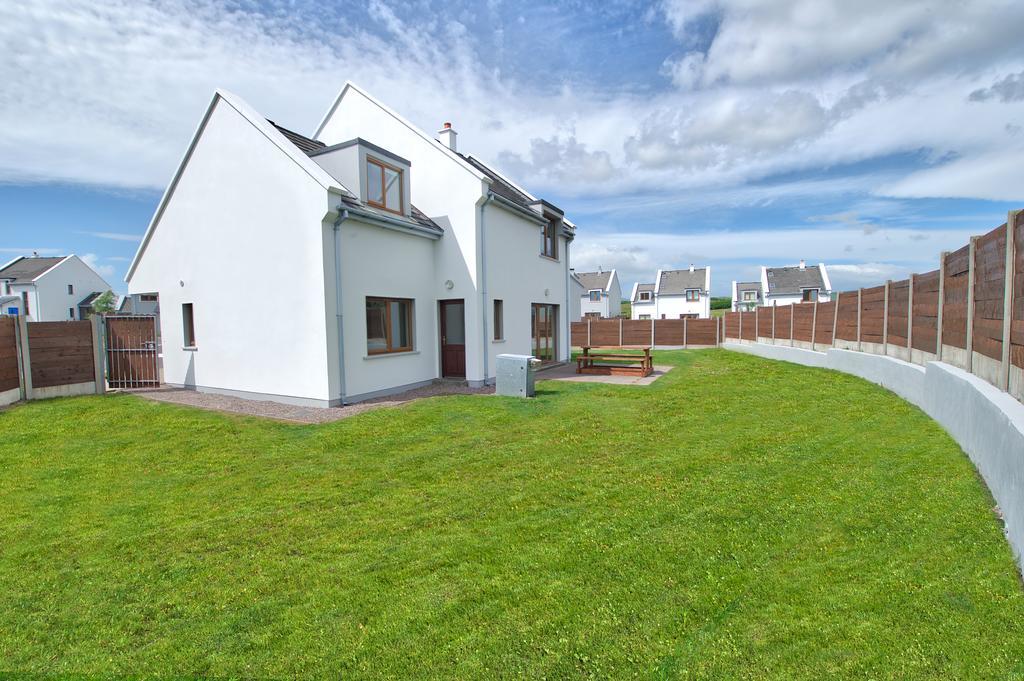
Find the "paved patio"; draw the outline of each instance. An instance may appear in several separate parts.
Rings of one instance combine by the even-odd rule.
[[[652,374],[646,377],[581,374],[577,374],[575,364],[566,364],[544,370],[536,374],[537,380],[557,380],[574,382],[597,383],[620,385],[636,385],[643,386],[650,385],[673,368],[669,365],[654,365]]]

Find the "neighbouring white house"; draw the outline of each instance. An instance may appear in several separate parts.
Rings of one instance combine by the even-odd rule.
[[[547,363],[569,359],[570,286],[569,251],[576,229],[559,208],[533,195],[476,158],[458,151],[455,131],[448,123],[435,135],[427,133],[354,84],[347,82],[310,138],[270,122],[235,95],[217,90],[155,214],[126,276],[130,294],[158,296],[166,383],[251,398],[324,406],[354,402],[451,378],[478,385],[493,381],[498,353],[531,354]]]
[[[696,268],[691,264],[688,269],[678,270],[657,270],[654,284],[635,284],[631,297],[631,319],[650,319],[710,318],[711,267]]]
[[[582,282],[570,268],[570,292],[569,315],[570,321],[579,321],[582,319],[581,312],[581,300],[585,293],[585,288]]]
[[[740,282],[732,280],[732,296],[731,311],[750,311],[763,304],[763,298],[761,284],[759,281],[753,282]]]
[[[88,319],[95,299],[111,289],[108,283],[87,264],[76,255],[48,257],[33,256],[16,258],[0,268],[0,315],[22,315],[31,321],[63,321]]]
[[[615,268],[605,272],[599,268],[598,272],[575,273],[583,286],[580,305],[582,317],[608,318],[620,316],[622,299],[620,283]]]
[[[816,266],[808,267],[802,259],[797,266],[778,267],[774,268],[762,267],[760,287],[762,292],[763,304],[767,306],[788,305],[795,303],[819,301],[830,302],[832,291],[831,283],[824,263],[820,263]]]

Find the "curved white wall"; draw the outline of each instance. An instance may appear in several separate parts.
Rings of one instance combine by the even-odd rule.
[[[729,342],[721,346],[726,349],[809,366],[828,368],[855,375],[883,386],[919,407],[945,429],[969,456],[991,492],[1003,515],[1007,537],[1019,566],[1023,563],[1024,551],[1024,404],[974,375],[942,362],[929,362],[923,367],[890,357],[837,349],[820,352],[799,348],[767,344]]]

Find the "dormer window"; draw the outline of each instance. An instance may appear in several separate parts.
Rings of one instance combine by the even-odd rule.
[[[815,288],[811,288],[807,289],[802,289],[802,302],[813,302],[818,300],[819,289]]]
[[[650,291],[643,291],[639,293],[639,300],[646,302],[650,301],[652,295]]]
[[[404,213],[403,204],[403,185],[402,170],[367,155],[366,160],[367,192],[367,203],[381,209],[400,214]]]
[[[597,289],[589,290],[589,300],[592,302],[600,302],[602,294],[601,290]]]
[[[544,227],[543,240],[543,249],[542,254],[547,257],[557,260],[558,254],[558,227],[561,223],[561,219],[550,219]]]
[[[686,301],[690,302],[694,302],[699,301],[700,293],[699,289],[687,289],[685,293],[685,297]]]

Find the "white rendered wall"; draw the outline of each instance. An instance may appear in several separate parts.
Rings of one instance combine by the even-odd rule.
[[[36,279],[35,283],[37,296],[37,311],[32,314],[35,321],[65,321],[73,318],[69,314],[69,308],[74,308],[74,320],[79,318],[78,303],[93,292],[104,292],[112,289],[98,274],[76,256],[72,255],[61,262]],[[67,287],[71,283],[74,293],[68,294]]]
[[[322,223],[329,208],[329,195],[304,170],[224,101],[218,101],[128,285],[131,293],[159,293],[165,382],[175,384],[323,402],[333,397],[329,392]],[[181,304],[193,302],[197,351],[184,350]]]
[[[19,309],[26,317],[30,321],[43,321],[39,316],[39,301],[35,286],[32,284],[17,284],[11,283],[11,294],[23,299],[19,304]],[[28,301],[28,312],[25,314],[23,294],[27,293]]]
[[[492,203],[485,208],[488,291],[488,378],[495,375],[496,358],[498,354],[532,354],[531,317],[533,303],[558,305],[557,358],[567,362],[569,351],[566,311],[571,309],[571,304],[567,305],[566,276],[566,239],[559,237],[558,261],[541,256],[540,226]],[[493,342],[493,299],[503,299],[504,317],[504,342]]]
[[[580,298],[580,310],[582,315],[597,313],[603,318],[612,316],[610,313],[611,307],[609,294],[603,290],[601,293],[601,301],[591,301],[589,297],[589,291],[585,291]]]
[[[570,279],[570,322],[579,321],[582,319],[582,298],[584,294],[584,287],[574,279]]]
[[[767,297],[765,306],[780,306],[803,303],[803,299],[802,294],[795,294],[793,295],[771,295]],[[818,298],[819,302],[830,302],[830,294],[820,290]]]
[[[697,315],[701,318],[708,318],[710,310],[710,300],[708,296],[702,294],[697,301],[687,301],[684,295],[659,295],[656,299],[656,318],[661,319],[663,314],[665,319],[677,319],[682,315]]]
[[[631,319],[635,320],[639,320],[642,315],[649,315],[652,319],[656,318],[656,306],[653,300],[646,302],[634,301],[631,305]]]

